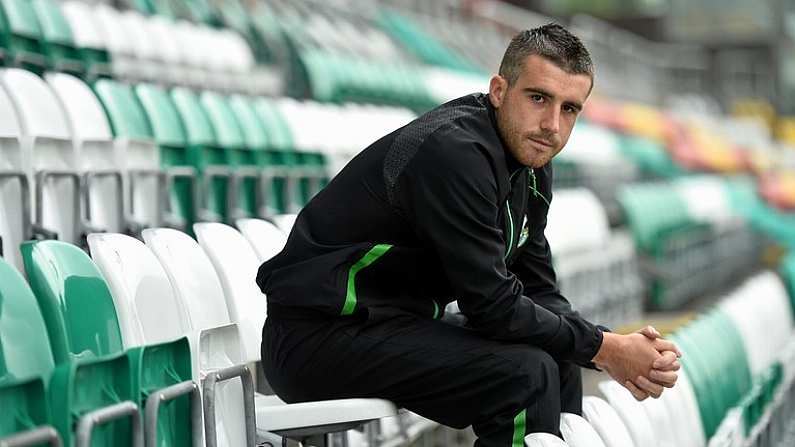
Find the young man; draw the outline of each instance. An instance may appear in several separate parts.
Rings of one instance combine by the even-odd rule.
[[[491,79],[488,95],[474,94],[445,104],[373,143],[355,158],[299,214],[284,251],[260,267],[257,281],[268,300],[268,316],[263,332],[262,356],[267,378],[278,395],[288,402],[357,397],[381,397],[445,425],[461,428],[472,425],[478,438],[476,446],[522,446],[524,435],[533,432],[559,433],[560,411],[581,413],[582,387],[579,366],[603,368],[641,400],[674,385],[679,366],[675,347],[650,328],[632,335],[615,335],[582,319],[559,292],[544,231],[553,182],[550,161],[564,146],[593,85],[593,68],[587,51],[578,39],[559,25],[551,24],[517,34],[508,47],[498,74]],[[455,299],[467,321],[462,325],[444,321],[444,307]]]

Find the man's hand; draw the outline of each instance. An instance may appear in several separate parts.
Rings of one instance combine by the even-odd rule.
[[[681,367],[677,359],[681,355],[675,345],[669,341],[660,338],[660,334],[653,328],[649,326],[635,333],[627,335],[604,333],[602,346],[592,361],[600,368],[608,372],[610,376],[628,389],[637,400],[643,400],[651,395],[656,398],[661,395],[664,387],[673,387],[677,379],[676,371]]]

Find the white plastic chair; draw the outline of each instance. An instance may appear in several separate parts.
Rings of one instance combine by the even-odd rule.
[[[524,442],[526,447],[569,447],[569,445],[563,440],[554,435],[546,433],[533,433],[525,437]]]
[[[605,395],[606,399],[615,410],[623,422],[633,440],[634,446],[655,447],[659,447],[658,439],[655,436],[655,432],[640,402],[634,399],[630,392],[618,383],[612,380],[600,382],[599,387],[600,391]]]
[[[292,229],[297,218],[297,214],[281,214],[273,217],[273,220],[277,227],[283,231],[284,233],[289,235]]]
[[[220,282],[209,260],[197,243],[186,234],[170,229],[148,229],[143,231],[143,238],[166,272],[176,297],[187,311],[198,343],[197,357],[200,361],[197,369],[204,381],[203,397],[205,404],[205,429],[209,446],[217,439],[217,444],[221,446],[249,445],[249,439],[254,442],[253,385],[241,348],[239,329],[230,319]],[[214,397],[208,397],[207,378],[216,379],[214,371],[235,371],[238,376],[217,385]],[[215,430],[207,430],[208,402],[215,402]],[[244,392],[240,385],[251,387]]]
[[[104,111],[96,96],[83,81],[71,75],[60,73],[46,73],[45,80],[57,98],[66,116],[80,171],[85,176],[90,176],[91,180],[88,184],[88,206],[91,211],[89,222],[93,226],[107,231],[118,232],[126,230],[125,201],[123,192],[125,183],[123,162],[119,160],[114,149],[112,133]],[[92,177],[100,172],[111,177]]]
[[[719,305],[729,316],[741,335],[753,378],[761,373],[772,364],[791,337],[793,322],[789,299],[786,289],[778,276],[771,272],[764,272],[751,278]]]
[[[604,400],[598,397],[592,396],[585,396],[583,399],[583,416],[591,425],[599,435],[606,447],[636,447],[628,431],[621,419],[613,408]]]
[[[20,243],[30,235],[30,227],[31,213],[30,205],[32,198],[31,194],[28,162],[23,155],[19,138],[22,132],[11,100],[4,88],[0,85],[0,237],[2,241],[2,257],[21,271],[24,271],[19,247]]]
[[[123,22],[121,13],[114,8],[106,4],[100,3],[93,7],[94,20],[111,57],[111,70],[114,78],[125,79],[137,79],[138,72],[136,67],[137,61],[137,57],[135,53],[134,42],[128,34],[126,28]]]
[[[287,235],[280,229],[270,222],[260,219],[240,219],[236,221],[237,227],[252,247],[257,255],[259,262],[264,262],[270,259],[281,251],[284,247],[287,241]]]
[[[73,243],[78,243],[82,232],[80,197],[80,182],[78,164],[64,113],[53,93],[39,76],[25,70],[12,68],[0,71],[0,80],[13,104],[22,132],[20,136],[23,164],[26,168],[31,189],[35,192],[32,203],[35,213],[35,226],[56,232],[59,239]]]
[[[562,413],[560,423],[561,434],[566,442],[570,447],[606,447],[599,435],[589,423],[583,418],[575,414],[567,413]]]
[[[232,227],[218,223],[201,223],[193,226],[199,243],[206,252],[218,275],[232,319],[240,326],[246,362],[259,361],[262,328],[266,314],[266,300],[254,281],[259,263],[255,253],[243,236]],[[257,430],[272,432],[314,427],[314,434],[310,428],[297,436],[325,433],[321,427],[348,423],[353,428],[359,423],[398,414],[393,403],[380,399],[347,399],[300,403],[287,405],[276,396],[256,395]]]
[[[88,3],[80,1],[66,1],[61,4],[62,11],[71,29],[75,43],[80,50],[93,52],[106,50],[107,46],[102,34],[101,28],[96,21],[92,7]],[[93,77],[103,73],[92,72],[88,74]],[[103,67],[106,70],[110,67]]]

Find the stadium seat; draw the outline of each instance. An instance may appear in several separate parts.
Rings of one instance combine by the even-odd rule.
[[[260,184],[261,203],[257,215],[266,216],[276,214],[290,198],[284,196],[290,192],[294,191],[295,187],[283,187],[293,181],[290,170],[284,166],[284,159],[293,155],[284,152],[278,147],[279,129],[271,123],[264,123],[257,113],[253,98],[241,95],[231,95],[228,102],[235,119],[240,126],[245,140],[245,146],[255,154],[254,160],[260,173]]]
[[[95,263],[106,280],[118,314],[122,337],[126,348],[142,347],[141,364],[150,371],[163,371],[163,374],[148,374],[149,383],[142,383],[142,394],[152,395],[152,390],[173,387],[182,391],[178,394],[195,393],[192,405],[198,405],[197,412],[199,417],[194,415],[192,422],[187,400],[176,401],[164,411],[170,411],[170,415],[158,418],[158,433],[170,437],[165,442],[169,445],[190,445],[190,437],[202,439],[201,403],[197,385],[194,392],[191,385],[199,382],[198,357],[198,340],[191,333],[192,329],[188,313],[175,298],[165,273],[150,250],[138,240],[125,235],[96,233],[88,236],[88,244]],[[152,429],[147,421],[147,431]]]
[[[216,139],[212,125],[200,102],[198,95],[187,89],[179,87],[171,90],[170,95],[183,124],[185,129],[187,146],[193,155],[196,164],[196,168],[202,178],[202,205],[200,209],[199,219],[205,221],[226,221],[229,215],[228,189],[231,182],[228,153],[223,149],[213,144]]]
[[[166,201],[170,210],[166,221],[169,226],[191,232],[192,225],[201,213],[200,208],[202,191],[198,176],[198,162],[194,154],[194,149],[189,145],[185,128],[178,112],[168,93],[159,87],[149,84],[140,84],[135,87],[135,92],[148,118],[154,138],[160,154],[160,161],[167,177],[169,197]]]
[[[259,219],[241,219],[236,222],[237,227],[250,244],[254,250],[260,263],[267,261],[280,252],[284,247],[287,241],[287,235],[280,229],[270,222]]]
[[[127,80],[141,80],[143,71],[138,68],[134,40],[127,34],[125,25],[123,23],[122,13],[107,4],[99,3],[86,12],[93,20],[101,39],[108,51],[111,73],[114,79]]]
[[[80,59],[84,65],[86,78],[91,80],[101,77],[110,76],[111,70],[106,43],[96,22],[90,5],[81,1],[68,1],[59,3],[64,17],[69,24]]]
[[[0,415],[0,444],[7,442],[11,444],[9,437],[32,436],[43,438],[61,438],[53,427],[52,413],[45,388],[54,367],[54,363],[47,336],[47,330],[33,294],[21,274],[6,262],[0,260],[0,343],[0,406],[5,409]]]
[[[8,31],[7,38],[7,58],[15,65],[40,73],[46,68],[46,60],[42,52],[42,38],[40,26],[34,10],[32,2],[21,0],[1,0],[0,5],[0,20],[4,21]]]
[[[88,435],[93,439],[94,445],[113,446],[134,446],[143,434],[137,402],[139,398],[139,383],[136,377],[133,355],[124,352],[116,312],[103,279],[85,253],[76,246],[61,241],[44,241],[23,243],[22,250],[26,272],[43,317],[55,367],[48,388],[54,423],[67,447]]]
[[[189,317],[193,329],[191,340],[194,356],[194,370],[202,377],[208,376],[213,380],[203,380],[203,393],[206,445],[251,445],[255,440],[254,390],[250,372],[245,365],[238,326],[231,321],[220,283],[212,265],[197,243],[186,234],[173,229],[148,229],[143,231],[143,238],[165,271],[172,288],[175,297]],[[220,377],[229,380],[215,382]]]
[[[230,182],[228,186],[231,190],[227,193],[229,200],[229,216],[227,221],[232,222],[237,219],[248,217],[258,217],[262,201],[261,176],[259,166],[267,165],[266,154],[261,147],[251,147],[246,144],[246,137],[229,103],[228,98],[214,92],[205,91],[200,94],[201,104],[212,126],[215,138],[209,143],[224,153],[223,157],[230,166]]]
[[[70,135],[83,178],[83,205],[86,209],[87,220],[92,227],[110,231],[127,231],[130,227],[125,206],[126,202],[125,185],[127,180],[123,162],[114,150],[111,130],[102,106],[88,86],[79,79],[69,74],[49,72],[45,74],[45,80],[50,88],[55,94],[68,122]]]
[[[21,271],[23,269],[19,246],[23,240],[30,238],[32,234],[31,221],[31,196],[29,170],[22,153],[20,138],[22,131],[12,103],[4,88],[0,85],[0,256]]]
[[[560,429],[563,438],[570,447],[606,447],[599,435],[589,423],[579,415],[568,413],[561,413]]]
[[[257,98],[254,102],[254,107],[260,121],[267,130],[267,134],[269,138],[269,145],[272,150],[271,163],[275,168],[271,187],[272,191],[266,202],[266,210],[268,216],[291,212],[295,212],[299,209],[297,177],[291,172],[297,163],[297,158],[292,131],[285,118],[277,106],[272,100],[265,98]]]
[[[214,266],[222,287],[231,319],[236,322],[241,330],[241,336],[246,363],[260,360],[261,335],[266,313],[266,299],[253,281],[260,263],[253,250],[243,236],[234,228],[218,223],[196,224],[194,229],[200,244]],[[378,399],[347,399],[286,405],[276,396],[257,395],[257,429],[301,438],[340,430],[330,428],[338,424],[346,424],[351,428],[371,420],[396,415],[397,410],[392,403]]]
[[[524,439],[524,443],[526,447],[569,447],[567,443],[558,437],[554,435],[546,433],[534,433],[526,436]],[[518,442],[513,442],[515,446]],[[516,441],[515,437],[514,441]]]
[[[629,391],[625,389],[622,385],[612,380],[608,380],[600,383],[599,388],[604,395],[609,404],[613,407],[627,429],[632,438],[634,446],[655,447],[659,446],[658,440],[655,436],[655,432],[640,402],[636,401]]]
[[[168,201],[163,198],[169,188],[170,178],[160,168],[161,153],[153,142],[152,131],[148,118],[130,86],[106,79],[101,79],[94,83],[94,92],[107,113],[107,119],[113,132],[116,164],[124,174],[128,219],[128,226],[132,232],[138,232],[144,227],[165,224],[178,226],[179,222],[168,209]],[[87,104],[93,104],[92,95],[83,85],[73,85],[73,94],[82,96]],[[99,117],[99,110],[93,108],[95,114]]]
[[[29,160],[30,165],[26,166],[34,194],[34,223],[36,231],[69,242],[79,242],[87,226],[82,218],[80,164],[73,146],[65,114],[53,93],[44,81],[33,73],[20,69],[5,69],[0,74],[0,81],[8,94],[16,112],[22,133],[20,137],[23,160]]]
[[[42,49],[47,58],[48,67],[57,71],[81,75],[87,71],[85,65],[81,60],[69,25],[64,16],[59,3],[52,0],[33,0],[32,4],[40,25],[42,37]]]
[[[593,396],[585,396],[583,399],[583,416],[598,434],[606,447],[636,447],[627,429],[614,408],[601,398]]]

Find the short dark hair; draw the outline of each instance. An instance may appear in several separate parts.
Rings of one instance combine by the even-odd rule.
[[[522,31],[513,37],[504,54],[499,70],[499,74],[506,79],[509,85],[513,85],[519,76],[526,60],[530,55],[539,55],[549,60],[567,72],[574,74],[585,74],[593,78],[593,65],[589,53],[579,38],[572,34],[564,27],[556,23],[550,23],[539,27]]]

